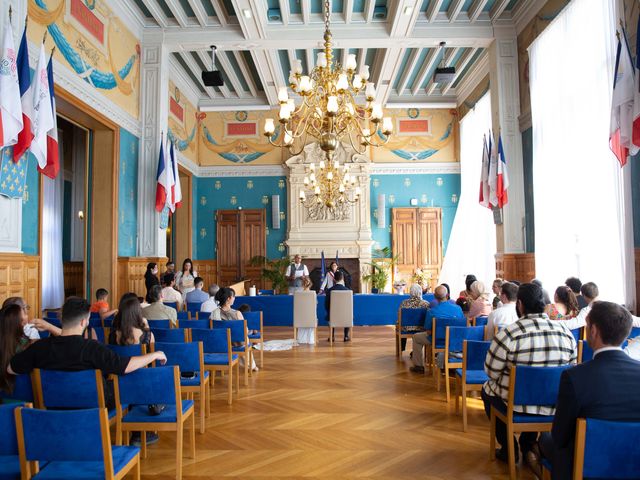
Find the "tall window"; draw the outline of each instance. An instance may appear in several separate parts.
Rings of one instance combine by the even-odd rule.
[[[602,299],[634,305],[634,274],[632,226],[630,195],[629,166],[622,170],[608,145],[617,17],[613,1],[591,0],[573,0],[534,42],[529,49],[531,101],[533,136],[533,171],[535,216],[536,274],[551,291],[571,275],[579,276],[583,282],[593,281],[599,286]]]
[[[452,297],[465,288],[464,281],[466,274],[473,274],[488,287],[495,277],[496,234],[491,210],[481,206],[478,201],[482,161],[483,136],[488,133],[491,127],[491,114],[490,95],[486,94],[460,122],[460,147],[461,193],[440,277],[440,282],[447,282],[451,288]]]

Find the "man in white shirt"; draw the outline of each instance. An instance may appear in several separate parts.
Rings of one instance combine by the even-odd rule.
[[[288,293],[292,296],[295,292],[303,290],[303,279],[309,277],[309,273],[306,265],[302,264],[302,258],[298,253],[294,257],[294,263],[290,264],[287,268],[285,275],[289,285]]]
[[[214,311],[218,307],[218,303],[215,299],[216,294],[217,294],[220,288],[217,284],[211,284],[208,290],[209,295],[209,299],[202,303],[201,308],[200,306],[200,311],[204,313],[210,313]]]
[[[175,274],[171,273],[168,273],[163,276],[163,286],[162,293],[163,301],[169,303],[176,302],[178,311],[182,310],[183,299],[181,294],[174,288],[175,284]]]
[[[502,328],[514,323],[518,320],[518,315],[516,309],[516,303],[518,291],[518,286],[509,282],[504,282],[500,288],[500,301],[502,302],[502,306],[493,311],[489,314],[485,334],[485,340],[493,340],[495,328]]]

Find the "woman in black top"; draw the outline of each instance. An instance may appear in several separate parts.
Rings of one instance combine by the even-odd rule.
[[[161,285],[157,275],[158,273],[158,268],[156,263],[151,262],[147,264],[147,268],[145,274],[145,285],[148,292],[152,286],[157,285]]]
[[[145,320],[142,315],[142,310],[139,302],[137,298],[127,298],[121,301],[119,310],[114,320],[112,328],[109,335],[109,344],[120,345],[130,345],[143,344],[148,345],[154,342],[154,338]]]

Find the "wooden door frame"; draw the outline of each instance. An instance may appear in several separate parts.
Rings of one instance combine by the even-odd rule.
[[[178,236],[180,233],[180,239],[186,242],[188,246],[186,250],[188,254],[183,258],[193,258],[192,251],[193,253],[193,207],[193,174],[189,170],[182,166],[178,165],[179,176],[184,176],[186,179],[187,189],[189,194],[187,199],[176,212],[180,212],[179,215],[180,215],[186,212],[188,229],[178,229],[174,217],[172,227],[174,229],[175,235],[174,239],[177,245],[179,242]],[[174,262],[179,261],[179,258],[173,258]],[[173,250],[176,251],[176,246],[173,244]],[[167,252],[167,257],[169,257],[169,252]],[[184,198],[184,190],[183,192],[183,200]],[[185,235],[185,239],[181,238]],[[176,252],[176,257],[179,257]]]
[[[107,288],[114,294],[118,291],[117,258],[118,236],[118,190],[120,126],[57,84],[54,87],[57,109],[61,116],[92,132],[92,143],[87,141],[87,148],[93,147],[91,177],[87,167],[87,187],[91,186],[93,200],[91,204],[91,240],[85,251],[85,272],[87,260],[87,252],[90,252],[89,263],[89,285],[90,291],[100,287]],[[111,186],[108,205],[104,207],[101,203],[101,213],[97,214],[95,189],[96,165],[107,172],[107,177]],[[40,252],[42,251],[42,193],[39,224]],[[96,261],[97,252],[104,254],[105,249],[110,259]],[[96,285],[98,276],[108,277],[107,285]],[[106,149],[99,152],[95,147],[97,143]],[[87,227],[85,222],[85,241],[87,241]],[[93,292],[89,291],[85,294],[89,299]],[[110,235],[106,235],[100,230],[110,231]]]

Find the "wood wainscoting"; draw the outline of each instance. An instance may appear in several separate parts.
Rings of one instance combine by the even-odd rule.
[[[145,297],[146,293],[145,281],[144,277],[148,263],[154,262],[158,264],[160,275],[163,271],[167,261],[167,257],[118,257],[118,293],[117,297],[111,299],[111,303],[116,305],[123,294],[129,292],[135,292],[138,296]]]
[[[63,266],[64,284],[64,292],[65,298],[72,296],[77,296],[84,297],[84,262],[64,262]],[[91,297],[94,292],[89,292]]]
[[[533,253],[517,254],[509,254],[499,253],[495,255],[496,263],[496,277],[508,280],[516,280],[522,282],[528,282],[535,277],[535,256]]]
[[[193,268],[204,281],[204,285],[203,290],[207,291],[208,287],[212,284],[217,282],[216,264],[216,260],[193,260]]]
[[[7,297],[19,296],[24,298],[27,304],[31,306],[31,311],[30,316],[35,317],[39,317],[41,313],[40,256],[32,256],[16,253],[0,253],[0,301],[4,301]]]

